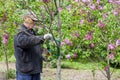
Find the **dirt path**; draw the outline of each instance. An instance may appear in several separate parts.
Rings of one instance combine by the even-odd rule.
[[[97,70],[95,71],[95,75],[93,78],[93,75],[91,71],[87,70],[81,70],[67,69],[62,69],[61,72],[61,80],[107,80],[107,79],[101,72],[101,71]],[[46,68],[44,68],[43,71],[42,75],[41,73],[42,77],[42,80],[56,80],[56,69]],[[110,80],[120,80],[120,72],[119,74],[117,73],[118,74],[114,73],[112,76],[112,79]],[[5,64],[4,63],[0,63],[0,72],[1,72],[6,70]],[[13,69],[15,69],[15,64],[13,63],[9,63],[9,67]]]

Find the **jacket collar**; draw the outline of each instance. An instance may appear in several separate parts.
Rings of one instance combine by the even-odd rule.
[[[25,31],[31,34],[35,35],[35,33],[33,29],[31,29],[27,28],[23,23],[20,30],[23,31]]]
[[[22,23],[21,30],[29,30],[29,28],[28,28],[23,24]]]

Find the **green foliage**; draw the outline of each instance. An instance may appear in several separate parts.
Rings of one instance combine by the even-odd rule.
[[[96,0],[94,0],[92,4],[94,4],[96,8],[97,9],[91,9],[89,4],[81,2],[76,2],[72,0],[65,0],[61,6],[60,12],[62,23],[62,36],[61,43],[65,42],[64,43],[61,47],[61,54],[63,59],[66,59],[66,55],[70,54],[72,59],[68,59],[73,61],[74,60],[76,61],[80,59],[94,58],[99,60],[99,56],[100,57],[104,60],[106,60],[107,52],[107,45],[111,43],[115,44],[117,39],[119,39],[120,35],[119,36],[120,22],[119,20],[120,14],[116,15],[112,14],[114,13],[112,12],[117,10],[116,4],[108,3],[108,1],[106,0],[101,1],[99,5],[96,2]],[[8,32],[10,37],[9,38],[9,42],[7,45],[7,52],[9,57],[9,61],[14,61],[13,54],[14,53],[13,40],[14,34],[17,32],[15,31],[22,23],[22,17],[25,12],[29,8],[35,12],[39,19],[39,20],[43,22],[43,24],[39,23],[36,26],[36,31],[38,35],[42,35],[51,31],[46,31],[45,25],[46,26],[51,29],[56,39],[60,36],[59,35],[58,31],[59,31],[57,24],[57,16],[56,12],[57,12],[56,8],[53,4],[53,0],[52,2],[46,4],[38,0],[36,1],[28,1],[22,0],[24,1],[19,0],[13,1],[9,0],[5,1],[1,0],[0,9],[0,24],[1,22],[0,29],[1,35],[0,41],[2,41],[2,37],[4,30]],[[56,59],[58,55],[56,46],[54,42],[50,41],[49,46],[50,44],[50,50],[52,54],[51,60],[52,59]],[[115,61],[116,61],[120,62],[120,57],[119,48],[116,49]],[[0,59],[4,60],[3,53],[3,46],[1,42],[0,47]],[[92,38],[91,40],[87,40],[86,38],[91,31],[92,33]],[[47,45],[48,42],[44,42],[46,43],[42,46],[45,48],[49,47]],[[70,43],[68,44],[67,45],[65,41],[67,39]],[[91,48],[90,44],[94,44],[94,48]],[[74,58],[74,54],[78,54],[77,55],[76,59]],[[102,6],[101,10],[97,7]],[[100,25],[104,25],[103,24],[105,25],[101,28]],[[99,22],[102,21],[102,24]],[[106,17],[104,16],[106,13]]]
[[[70,69],[84,70],[91,70],[96,69],[94,70],[101,69],[104,68],[100,65],[98,64],[100,64],[100,62],[96,62],[82,61],[71,61],[66,60],[62,61],[62,66],[60,67]],[[97,66],[99,65],[99,67]]]
[[[21,18],[20,13],[19,13],[17,8],[16,7],[16,2],[9,0],[5,1],[0,1],[1,2],[0,7],[0,25],[1,23],[0,28],[1,34],[0,35],[2,39],[3,35],[4,31],[5,31],[9,34],[9,38],[7,46],[7,53],[9,58],[14,54],[13,39],[14,34],[15,36],[16,30],[15,30],[18,26],[19,28],[19,25],[22,19]],[[1,43],[1,47],[0,45],[1,50],[0,51],[0,56],[1,54],[0,59],[2,59],[3,61],[4,57],[4,53],[2,40],[0,41]]]
[[[9,70],[5,72],[5,77],[8,79],[15,79],[16,75],[15,77],[16,71],[12,69],[9,69]]]
[[[56,62],[56,60],[53,60],[49,63],[51,63],[51,68],[56,68],[57,67]]]
[[[119,21],[113,13],[113,4],[107,3],[107,1],[101,1],[100,5],[101,4],[103,8],[104,9],[100,10],[97,9],[98,5],[94,3],[96,5],[96,9],[94,10],[90,9],[89,7],[85,5],[81,2],[77,3],[78,2],[71,3],[70,2],[68,6],[72,6],[70,10],[67,10],[66,8],[61,11],[62,25],[62,30],[63,34],[62,39],[63,43],[65,38],[69,39],[69,41],[73,44],[71,45],[64,44],[66,45],[62,46],[62,53],[67,54],[65,55],[70,54],[71,56],[75,53],[77,53],[79,58],[86,58],[90,56],[94,57],[99,56],[105,59],[107,52],[107,46],[110,42],[111,43],[115,44],[117,39],[119,39],[120,36],[118,35],[119,33]],[[85,38],[90,31],[94,30],[92,31],[94,31],[92,35],[93,36],[92,40],[86,40]],[[103,28],[99,28],[98,23],[99,25],[99,20],[102,20],[105,25]],[[79,33],[77,34],[80,34],[80,37],[73,36],[73,34],[75,31]],[[90,48],[90,44],[92,44],[93,42],[95,46],[94,49],[92,49]],[[104,13],[105,14],[107,14],[107,18],[103,18]],[[84,20],[84,24],[80,23],[80,20]],[[89,16],[88,14],[89,11]],[[120,15],[116,15],[119,16],[120,16]]]

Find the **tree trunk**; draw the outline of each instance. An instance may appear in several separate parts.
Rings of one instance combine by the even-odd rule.
[[[106,70],[107,78],[109,80],[110,80],[111,77],[110,72],[110,64],[109,53],[109,49],[107,52],[107,61],[108,69]]]
[[[58,30],[59,38],[57,50],[58,50],[57,53],[58,51],[58,55],[57,64],[57,80],[61,80],[61,57],[60,53],[61,55],[60,50],[61,38],[61,24],[60,13],[58,9],[60,6],[60,0],[58,2],[58,8],[57,6],[58,14]]]
[[[57,80],[61,80],[61,59],[59,55],[57,62]]]
[[[110,76],[111,78],[110,73],[110,66],[108,66],[107,77],[108,80],[110,80]]]
[[[9,70],[8,61],[7,50],[5,44],[4,47],[4,52],[6,60],[6,64],[7,72]]]

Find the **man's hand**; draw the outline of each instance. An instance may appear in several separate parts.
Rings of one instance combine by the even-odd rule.
[[[48,34],[50,33],[44,35],[44,39],[51,39],[52,38],[52,34]]]

